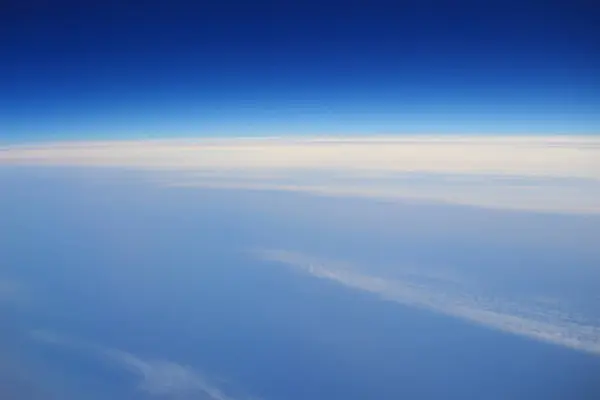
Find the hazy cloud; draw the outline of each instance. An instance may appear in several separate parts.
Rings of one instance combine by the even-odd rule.
[[[409,273],[394,279],[371,275],[362,271],[366,268],[349,263],[325,259],[300,253],[281,250],[261,250],[253,253],[259,258],[289,266],[318,278],[331,280],[348,287],[373,293],[385,299],[407,305],[422,308],[452,316],[506,332],[536,339],[595,354],[600,355],[600,321],[590,320],[562,309],[558,302],[516,302],[506,298],[492,297],[480,294],[454,279],[447,281],[443,279],[421,279],[412,268]]]
[[[125,168],[152,172],[154,178],[167,185],[300,191],[328,195],[361,196],[384,198],[407,198],[500,208],[586,213],[600,213],[600,139],[593,137],[498,137],[490,136],[416,137],[407,136],[392,138],[213,139],[183,140],[61,143],[41,145],[6,146],[0,149],[0,165],[29,165]]]

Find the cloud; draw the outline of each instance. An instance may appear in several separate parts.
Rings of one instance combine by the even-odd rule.
[[[600,148],[600,139],[583,137],[404,137],[400,138],[346,139],[257,139],[144,141],[60,143],[34,146],[30,145],[10,146],[1,149],[0,159],[4,163],[20,164],[112,166],[146,168],[203,169],[233,168],[238,169],[265,169],[269,170],[286,168],[346,170],[395,171],[419,171],[436,173],[489,173],[534,176],[559,176],[600,178],[600,170],[594,168],[600,163],[596,157]]]
[[[106,347],[76,339],[47,330],[37,330],[30,333],[31,337],[41,342],[73,349],[95,357],[107,364],[134,375],[138,381],[138,389],[146,394],[160,398],[218,400],[233,400],[237,399],[226,394],[206,377],[206,375],[189,366],[166,360],[142,358],[131,353],[118,349]]]
[[[0,148],[0,165],[25,165],[122,168],[152,172],[152,176],[167,185],[297,191],[329,195],[362,196],[392,199],[403,198],[454,203],[488,207],[576,213],[600,213],[600,138],[551,136],[545,137],[451,136],[440,137],[405,136],[392,138],[307,138],[221,139],[91,142],[74,142],[39,145],[17,145]]]
[[[207,381],[205,377],[191,367],[168,361],[158,360],[145,360],[123,351],[114,349],[104,349],[103,353],[104,357],[115,362],[124,368],[138,376],[140,380],[139,388],[144,391],[152,395],[169,397],[173,396],[180,397],[194,397],[201,396],[208,400],[232,400],[232,398],[226,395],[220,390]]]
[[[442,276],[419,276],[413,268],[399,278],[392,279],[366,274],[361,266],[335,260],[329,260],[300,253],[281,250],[259,250],[252,253],[262,260],[283,264],[308,274],[317,278],[331,280],[348,287],[376,294],[384,299],[452,316],[498,330],[547,342],[594,354],[600,355],[600,321],[587,318],[562,309],[557,302],[527,302],[483,295],[465,285],[460,285],[460,281],[453,277],[448,281]]]

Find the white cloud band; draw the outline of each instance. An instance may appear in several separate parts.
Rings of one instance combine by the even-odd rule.
[[[40,145],[8,146],[0,149],[0,165],[26,165],[96,167],[114,167],[168,173],[160,176],[172,185],[303,191],[322,194],[398,198],[412,198],[488,207],[583,213],[600,213],[600,137],[494,137],[472,136],[436,137],[407,136],[394,138],[210,139],[186,140],[59,143]]]

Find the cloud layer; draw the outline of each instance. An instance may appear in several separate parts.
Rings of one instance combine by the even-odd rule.
[[[519,301],[482,294],[454,279],[448,281],[442,276],[419,276],[415,269],[411,269],[403,276],[393,279],[371,275],[365,272],[366,268],[355,264],[317,257],[301,253],[282,250],[260,250],[252,253],[260,259],[285,265],[308,274],[317,278],[331,280],[348,287],[376,294],[384,299],[410,306],[418,307],[469,321],[498,330],[547,342],[594,354],[600,355],[600,321],[591,321],[583,316],[562,309],[559,302],[536,303]]]
[[[41,145],[6,146],[0,149],[0,165],[21,165],[123,168],[153,172],[153,176],[167,185],[299,191],[329,195],[364,196],[391,199],[397,198],[438,201],[487,207],[582,213],[600,213],[600,137],[496,137],[490,136],[416,137],[406,136],[394,138],[211,139],[187,140],[57,143]]]

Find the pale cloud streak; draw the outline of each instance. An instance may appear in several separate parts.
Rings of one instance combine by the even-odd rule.
[[[115,349],[104,349],[102,353],[104,357],[116,363],[137,376],[140,381],[139,389],[149,394],[157,396],[182,398],[203,398],[207,400],[234,400],[212,384],[201,374],[190,367],[169,361],[159,360],[145,360],[127,352]]]
[[[37,145],[8,146],[0,149],[0,165],[21,165],[122,168],[152,172],[154,178],[167,185],[270,190],[300,191],[325,195],[358,196],[392,199],[412,199],[445,202],[486,207],[581,213],[600,213],[600,137],[521,137],[467,136],[441,137],[405,136],[392,138],[313,138],[215,139],[60,143]]]
[[[107,347],[77,339],[45,330],[37,330],[30,333],[32,338],[43,343],[61,346],[71,350],[75,350],[94,357],[108,365],[129,373],[136,377],[138,382],[137,386],[140,391],[154,397],[172,399],[233,400],[239,400],[239,397],[232,397],[226,394],[202,373],[190,366],[166,360],[141,357],[119,349]]]
[[[593,354],[600,355],[600,321],[595,321],[562,309],[558,302],[547,302],[543,304],[533,302],[513,301],[507,298],[495,297],[479,293],[454,279],[447,281],[441,277],[434,279],[426,275],[420,277],[416,269],[411,268],[408,273],[400,277],[390,278],[372,275],[366,272],[367,267],[285,250],[260,250],[252,252],[255,256],[263,260],[288,266],[317,278],[330,280],[351,288],[372,293],[384,299],[405,305],[424,309],[458,318],[501,331],[563,346]]]

